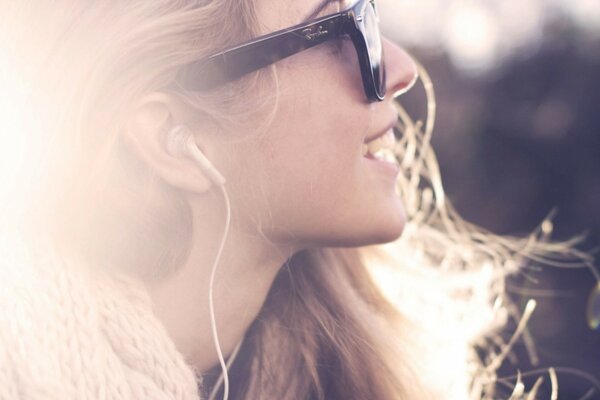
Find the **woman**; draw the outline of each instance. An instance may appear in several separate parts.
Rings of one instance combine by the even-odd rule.
[[[265,0],[127,1],[81,2],[60,1],[7,5],[2,27],[13,75],[4,93],[22,106],[16,129],[4,129],[23,141],[24,167],[8,197],[16,207],[6,207],[3,272],[3,316],[0,327],[0,399],[205,399],[213,391],[235,399],[430,399],[492,396],[493,368],[473,368],[472,340],[499,319],[490,307],[514,253],[533,254],[540,250],[534,242],[522,249],[517,241],[488,241],[470,226],[459,225],[443,199],[431,153],[419,129],[403,123],[405,137],[396,149],[402,165],[380,156],[394,147],[394,127],[399,121],[394,98],[413,84],[417,68],[407,53],[379,35],[374,1]],[[396,240],[406,227],[405,202],[411,227],[393,249],[394,258],[379,258],[379,262],[410,270],[413,263],[445,265],[448,273],[474,265],[465,281],[445,290],[480,288],[463,302],[479,305],[487,317],[472,331],[438,341],[404,317],[386,300],[365,266],[380,250],[358,248]],[[403,292],[408,304],[434,285],[406,273],[397,285],[415,284]],[[230,361],[230,372],[219,379],[220,350]],[[435,194],[418,183],[423,176],[431,180]],[[458,321],[447,302],[446,319]],[[415,302],[412,311],[434,310]]]

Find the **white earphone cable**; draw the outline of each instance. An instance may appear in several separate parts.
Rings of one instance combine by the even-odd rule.
[[[214,283],[216,272],[224,247],[229,231],[231,216],[231,206],[229,197],[224,185],[219,185],[226,203],[226,221],[222,239],[212,269],[209,284],[209,304],[210,310],[211,326],[214,343],[218,356],[222,371],[224,391],[223,399],[228,400],[229,392],[229,382],[227,368],[220,344],[218,336],[215,312],[214,306],[213,291]]]
[[[235,360],[243,344],[244,338],[243,338],[237,343],[236,347],[228,359],[226,365],[228,371]],[[219,376],[218,380],[216,382],[213,386],[212,390],[208,398],[210,400],[214,400],[224,380],[224,376],[223,371]]]
[[[226,219],[222,238],[211,271],[209,283],[209,303],[212,335],[222,372],[222,377],[224,384],[224,400],[228,400],[229,392],[229,382],[227,369],[218,336],[214,302],[214,284],[217,268],[219,264],[229,232],[231,217],[231,206],[229,197],[225,186],[226,180],[198,148],[196,144],[191,131],[185,125],[177,125],[169,131],[166,142],[168,152],[174,156],[179,156],[186,153],[196,161],[198,165],[207,176],[221,191],[225,201],[226,209]]]

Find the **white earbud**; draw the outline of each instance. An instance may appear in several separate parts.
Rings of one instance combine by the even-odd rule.
[[[223,399],[227,400],[229,395],[229,387],[228,368],[225,362],[218,335],[214,303],[214,285],[216,273],[224,248],[229,231],[231,219],[231,207],[230,200],[225,185],[225,179],[200,150],[195,143],[191,130],[187,126],[181,125],[176,125],[167,132],[165,145],[168,153],[175,157],[189,156],[196,161],[198,165],[214,184],[217,185],[223,194],[226,206],[226,215],[225,226],[223,234],[215,260],[211,269],[211,273],[209,281],[209,304],[212,334],[220,365],[221,365],[224,391]]]
[[[198,165],[214,184],[218,186],[223,186],[226,181],[225,179],[200,150],[195,143],[191,130],[186,125],[176,125],[167,133],[166,140],[166,147],[169,154],[176,157],[189,156],[196,161]]]

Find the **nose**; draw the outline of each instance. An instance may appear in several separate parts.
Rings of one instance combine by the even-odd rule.
[[[386,92],[395,98],[405,93],[412,88],[418,77],[417,67],[411,56],[404,50],[386,38],[382,38],[383,42],[385,58],[385,65],[387,78],[387,83]]]

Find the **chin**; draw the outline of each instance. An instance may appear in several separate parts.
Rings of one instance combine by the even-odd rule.
[[[358,247],[388,243],[396,240],[401,236],[405,226],[406,219],[403,207],[402,208],[395,213],[382,215],[370,215],[366,219],[369,223],[356,223],[352,226],[348,226],[343,232],[339,232],[333,240],[328,240],[326,244],[329,247]]]
[[[302,230],[295,230],[295,235],[288,236],[293,229],[289,229],[278,239],[273,241],[280,243],[287,243],[299,249],[319,247],[360,247],[387,243],[397,240],[403,233],[406,221],[406,216],[403,204],[395,195],[392,201],[382,202],[375,206],[371,203],[369,208],[363,206],[359,212],[349,210],[332,218],[311,219],[311,223],[303,226]]]
[[[370,226],[371,230],[370,235],[367,235],[365,245],[383,244],[397,240],[403,233],[406,222],[406,215],[404,207],[401,201],[396,196],[394,199],[394,204],[389,206],[388,208],[380,208],[381,212],[376,215],[370,215]],[[382,210],[388,210],[385,212]]]
[[[403,223],[392,226],[385,230],[381,230],[375,234],[368,244],[382,244],[391,242],[396,240],[400,238],[404,230],[404,221]]]
[[[404,229],[405,223],[405,219],[391,224],[391,221],[386,221],[386,223],[379,226],[369,235],[365,237],[362,243],[356,245],[359,246],[363,246],[381,244],[392,242],[400,238]]]
[[[396,227],[387,229],[380,229],[375,232],[357,232],[351,236],[346,235],[342,237],[339,237],[334,239],[324,240],[317,244],[320,247],[361,247],[382,244],[393,242],[399,238],[403,231],[403,226],[400,228]]]

